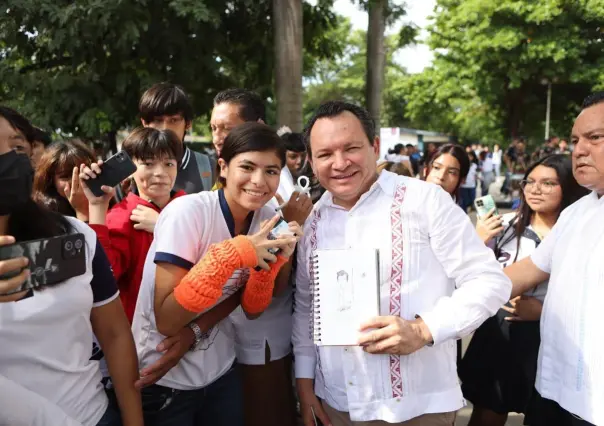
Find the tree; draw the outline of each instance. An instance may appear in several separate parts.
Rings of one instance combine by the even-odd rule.
[[[346,19],[340,19],[339,23],[326,35],[330,40],[344,44],[341,54],[328,59],[316,62],[314,71],[310,73],[313,77],[308,78],[305,87],[304,116],[307,120],[314,110],[323,102],[329,100],[342,100],[359,105],[363,105],[365,101],[366,53],[366,33],[362,31],[353,31],[350,22]],[[385,37],[384,48],[386,55],[386,76],[381,109],[382,113],[382,122],[390,126],[403,126],[408,124],[404,111],[405,98],[401,92],[401,83],[406,77],[406,71],[392,60],[399,46],[399,39],[397,35]]]
[[[385,66],[385,59],[384,36],[386,25],[386,18],[387,0],[373,0],[368,2],[367,6],[368,10],[368,25],[367,34],[366,77],[365,96],[367,108],[371,115],[379,126],[381,101]]]
[[[302,21],[302,0],[273,0],[274,41],[275,45],[275,92],[277,104],[277,126],[288,125],[293,131],[298,132],[302,131],[302,61],[303,41],[302,32],[303,28]]]
[[[554,134],[566,135],[583,97],[592,90],[604,86],[603,53],[604,4],[596,1],[540,0],[525,2],[514,0],[500,0],[496,2],[486,2],[479,0],[438,0],[428,42],[436,54],[433,65],[419,75],[411,77],[406,83],[407,99],[407,111],[410,117],[436,130],[453,132],[464,138],[502,141],[513,136],[524,135],[540,141],[543,137],[547,80],[553,81],[552,127]]]
[[[0,98],[20,110],[38,125],[83,137],[97,137],[103,134],[113,135],[120,128],[137,124],[137,105],[141,92],[156,81],[170,81],[183,85],[191,95],[195,111],[203,114],[211,109],[213,96],[219,91],[229,87],[244,87],[258,91],[266,100],[274,99],[273,88],[274,49],[273,44],[272,0],[234,0],[226,3],[222,0],[80,0],[76,2],[64,0],[6,0],[0,18]],[[304,31],[314,37],[312,42],[304,38],[305,54],[318,60],[333,54],[334,44],[322,36],[331,28],[334,16],[324,2],[314,7],[304,2]]]

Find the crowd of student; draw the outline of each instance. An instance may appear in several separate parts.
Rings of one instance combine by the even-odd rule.
[[[194,115],[186,93],[178,86],[160,82],[143,93],[139,107],[141,126],[130,133],[120,147],[137,165],[134,174],[115,188],[104,186],[101,197],[90,191],[90,181],[103,173],[104,163],[79,141],[54,141],[16,112],[0,106],[0,245],[77,233],[85,237],[86,272],[51,286],[13,293],[29,276],[26,257],[0,260],[0,425],[232,425],[387,425],[452,425],[465,397],[475,405],[469,425],[504,425],[509,412],[522,412],[529,425],[604,425],[604,346],[596,315],[604,292],[604,221],[604,93],[588,98],[572,132],[573,156],[546,151],[523,171],[519,209],[502,217],[492,213],[480,218],[475,228],[457,202],[468,203],[480,158],[484,181],[499,175],[502,163],[523,152],[519,140],[504,155],[497,146],[492,155],[454,144],[431,147],[423,160],[413,147],[399,146],[379,165],[379,140],[371,117],[363,108],[336,100],[320,105],[302,134],[267,126],[263,101],[253,91],[229,89],[216,95],[210,123],[217,159],[189,150],[183,142]],[[312,273],[310,261],[318,248],[372,247],[380,250],[380,314],[359,329],[359,347],[316,346],[309,335]],[[456,341],[475,331],[468,352],[460,361]],[[290,231],[274,240],[269,231],[283,217]],[[299,176],[307,176],[311,184],[307,194],[294,185]]]

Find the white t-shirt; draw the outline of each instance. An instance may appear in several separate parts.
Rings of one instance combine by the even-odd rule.
[[[530,224],[520,239],[520,247],[518,251],[518,241],[515,230],[516,223],[515,219],[517,215],[516,213],[509,213],[502,216],[504,230],[501,236],[497,240],[496,246],[499,253],[498,260],[503,268],[504,268],[531,255],[536,249],[541,242],[539,237]],[[525,293],[526,296],[534,297],[543,302],[547,291],[548,282],[546,281],[533,289]]]
[[[496,152],[493,152],[492,155],[492,161],[494,165],[500,165],[502,162],[502,151],[500,150]]]
[[[541,319],[541,341],[536,382],[536,388],[543,397],[555,401],[568,411],[595,425],[604,425],[604,334],[602,327],[602,303],[604,296],[604,197],[600,198],[592,192],[564,210],[550,233],[530,257],[537,267],[550,275],[548,292],[546,296]]]
[[[469,171],[467,176],[465,180],[460,186],[460,187],[465,188],[475,188],[476,186],[476,180],[477,170],[478,166],[474,163],[471,163]]]
[[[493,160],[489,157],[487,156],[483,162],[482,165],[482,169],[483,173],[492,173],[494,170],[494,165]]]
[[[58,285],[50,286],[38,291],[34,291],[32,296],[16,302],[0,304],[0,341],[2,345],[0,352],[0,375],[38,394],[57,406],[68,416],[86,426],[96,426],[107,408],[108,401],[101,383],[101,375],[98,362],[90,360],[93,343],[93,335],[90,317],[92,308],[111,302],[118,297],[117,287],[106,256],[97,241],[95,232],[83,223],[73,218],[68,218],[77,232],[84,234],[86,241],[86,258],[87,266],[85,274],[70,279]]]
[[[222,190],[188,195],[174,199],[161,213],[155,228],[154,239],[147,256],[132,325],[133,334],[141,368],[151,365],[162,356],[155,348],[167,337],[159,333],[156,325],[154,307],[155,272],[157,262],[167,262],[186,269],[192,268],[206,253],[210,245],[232,238],[229,225],[222,212],[219,199]],[[158,381],[159,385],[181,390],[192,390],[206,387],[227,372],[235,360],[235,330],[231,318],[227,317],[211,329],[195,351],[188,351],[180,362]],[[244,285],[249,275],[248,269],[240,269],[235,272],[223,287],[223,294],[217,304],[229,297]],[[261,222],[274,216],[274,209],[265,206],[254,214],[249,233],[256,232]]]
[[[386,160],[389,161],[397,163],[410,160],[409,156],[397,154],[387,154],[386,156]]]

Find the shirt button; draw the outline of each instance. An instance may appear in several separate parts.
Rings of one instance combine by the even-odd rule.
[[[353,384],[350,380],[348,383],[349,386],[353,386]]]

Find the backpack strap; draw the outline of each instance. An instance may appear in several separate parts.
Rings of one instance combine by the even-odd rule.
[[[214,168],[210,159],[207,155],[202,154],[196,151],[192,151],[195,157],[195,159],[200,175],[202,183],[203,190],[207,191],[211,190],[214,180]]]

